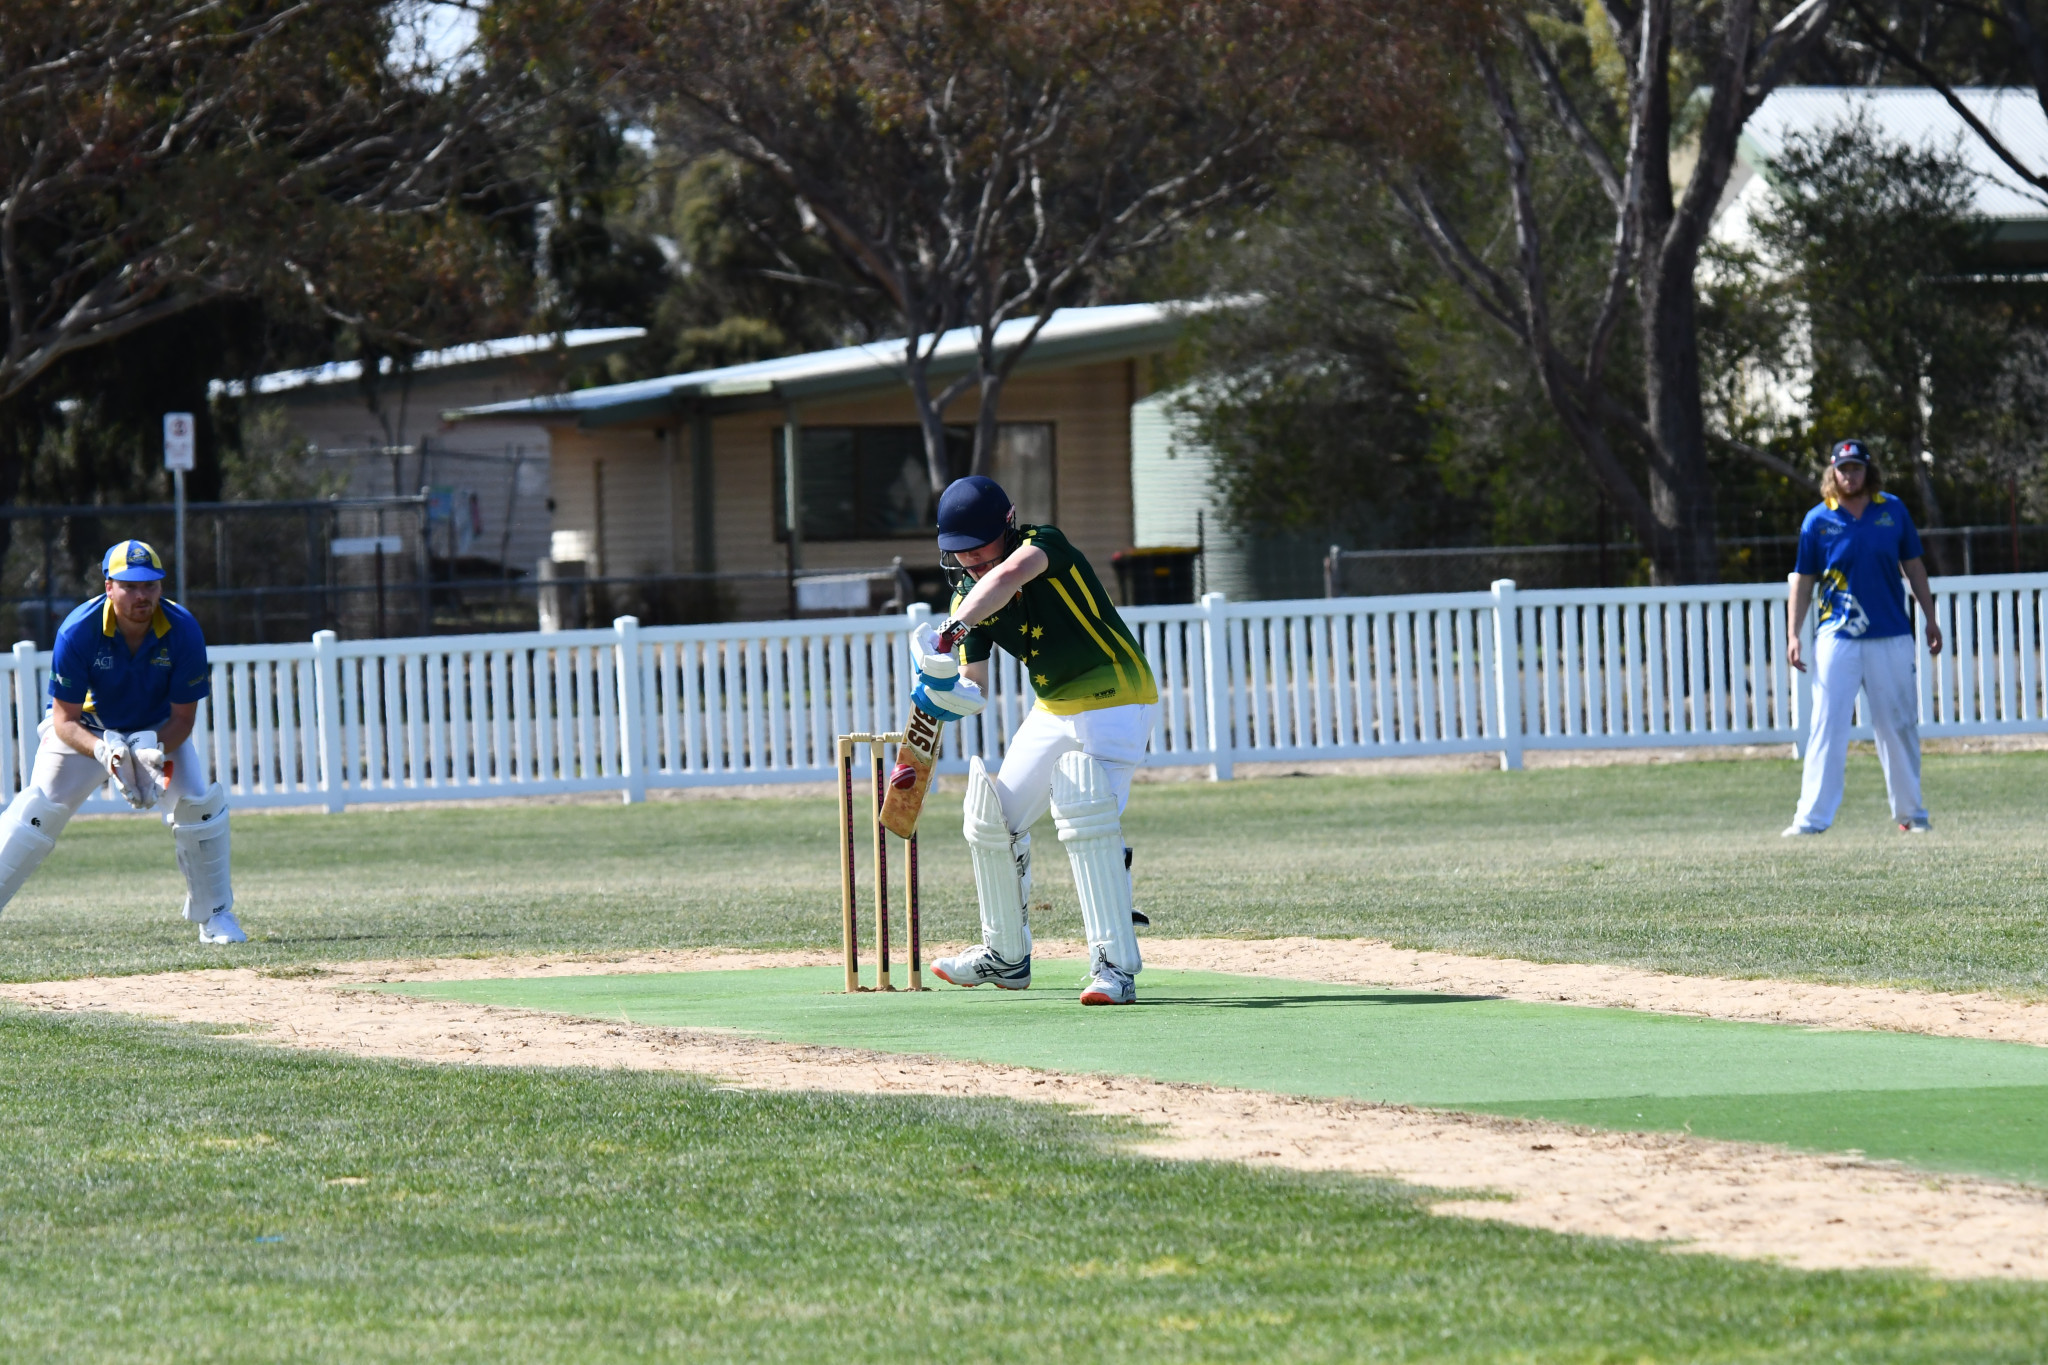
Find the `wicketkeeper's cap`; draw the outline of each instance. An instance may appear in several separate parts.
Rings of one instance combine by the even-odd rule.
[[[124,582],[157,581],[166,578],[161,558],[153,548],[144,541],[130,539],[117,543],[108,550],[103,558],[102,569],[105,578]]]
[[[1853,439],[1837,442],[1832,448],[1829,462],[1832,467],[1853,463],[1867,466],[1872,463],[1863,442]]]
[[[1012,503],[1004,490],[993,480],[985,476],[973,475],[953,481],[942,494],[937,507],[938,547],[942,551],[968,550],[991,543],[1001,537],[1012,523]]]

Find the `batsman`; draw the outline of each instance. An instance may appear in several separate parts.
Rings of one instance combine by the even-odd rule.
[[[976,881],[983,941],[979,948],[935,963],[935,974],[954,985],[1024,990],[1031,981],[1030,831],[1049,807],[1070,859],[1090,955],[1090,979],[1079,1000],[1086,1005],[1131,1004],[1141,964],[1126,847],[1120,824],[1134,772],[1146,749],[1157,692],[1150,667],[1086,559],[1053,526],[1017,526],[1012,502],[994,480],[972,475],[949,484],[938,503],[938,547],[955,589],[949,616],[936,630],[935,650],[920,659],[918,693],[939,698],[957,689],[956,672],[985,695],[989,655],[998,646],[1021,661],[1036,697],[1035,706],[1010,740],[997,775],[990,777],[979,757],[971,759],[964,805],[964,832]]]
[[[31,781],[0,814],[0,908],[4,908],[54,847],[58,834],[92,792],[108,782],[138,811],[164,806],[187,889],[183,917],[199,926],[200,942],[219,945],[247,941],[233,913],[227,800],[221,784],[208,782],[191,738],[199,701],[209,693],[209,668],[203,634],[191,612],[162,597],[164,570],[158,553],[141,540],[126,540],[110,548],[102,562],[106,592],[71,611],[57,633],[50,674],[51,709],[41,723]]]

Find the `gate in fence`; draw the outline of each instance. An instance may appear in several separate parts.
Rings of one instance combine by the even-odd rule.
[[[322,631],[308,644],[216,647],[194,743],[240,807],[315,806],[609,790],[639,801],[651,787],[832,780],[838,733],[899,729],[910,683],[907,631],[930,613],[917,605],[905,616],[652,628],[625,616],[604,630],[346,641]],[[1161,688],[1148,763],[1204,766],[1225,780],[1237,763],[1495,752],[1513,769],[1528,750],[1801,741],[1807,722],[1811,684],[1784,660],[1785,586],[1774,583],[1675,588],[1523,591],[1505,579],[1482,593],[1238,603],[1212,593],[1195,605],[1124,609]],[[2048,731],[2043,649],[2048,573],[1936,579],[1931,586],[1949,650],[1935,660],[1919,649],[1920,723],[1928,737]],[[9,796],[26,780],[45,703],[50,656],[25,640],[0,662],[12,675],[0,735],[0,784]],[[994,765],[1033,701],[1018,665],[997,653],[987,711],[948,730],[942,771],[961,772],[972,752]],[[88,808],[126,809],[102,792]]]

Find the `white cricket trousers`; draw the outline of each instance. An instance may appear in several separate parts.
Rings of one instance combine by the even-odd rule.
[[[1859,689],[1865,697],[1894,820],[1902,822],[1927,818],[1921,795],[1914,638],[1910,635],[1848,640],[1828,633],[1818,638],[1815,651],[1812,720],[1795,825],[1813,832],[1831,827],[1841,802],[1849,732]]]
[[[1013,836],[1028,832],[1049,810],[1053,768],[1061,755],[1078,750],[1098,760],[1111,782],[1120,815],[1127,804],[1135,768],[1143,758],[1152,728],[1153,705],[1131,704],[1061,716],[1035,706],[1011,739],[994,780],[1008,828]]]

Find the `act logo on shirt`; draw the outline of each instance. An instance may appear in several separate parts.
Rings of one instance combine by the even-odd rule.
[[[93,671],[111,671],[115,666],[113,657],[110,651],[103,651],[96,656],[91,667]]]
[[[163,649],[153,655],[150,662],[152,667],[168,669],[173,665],[168,649]]]

